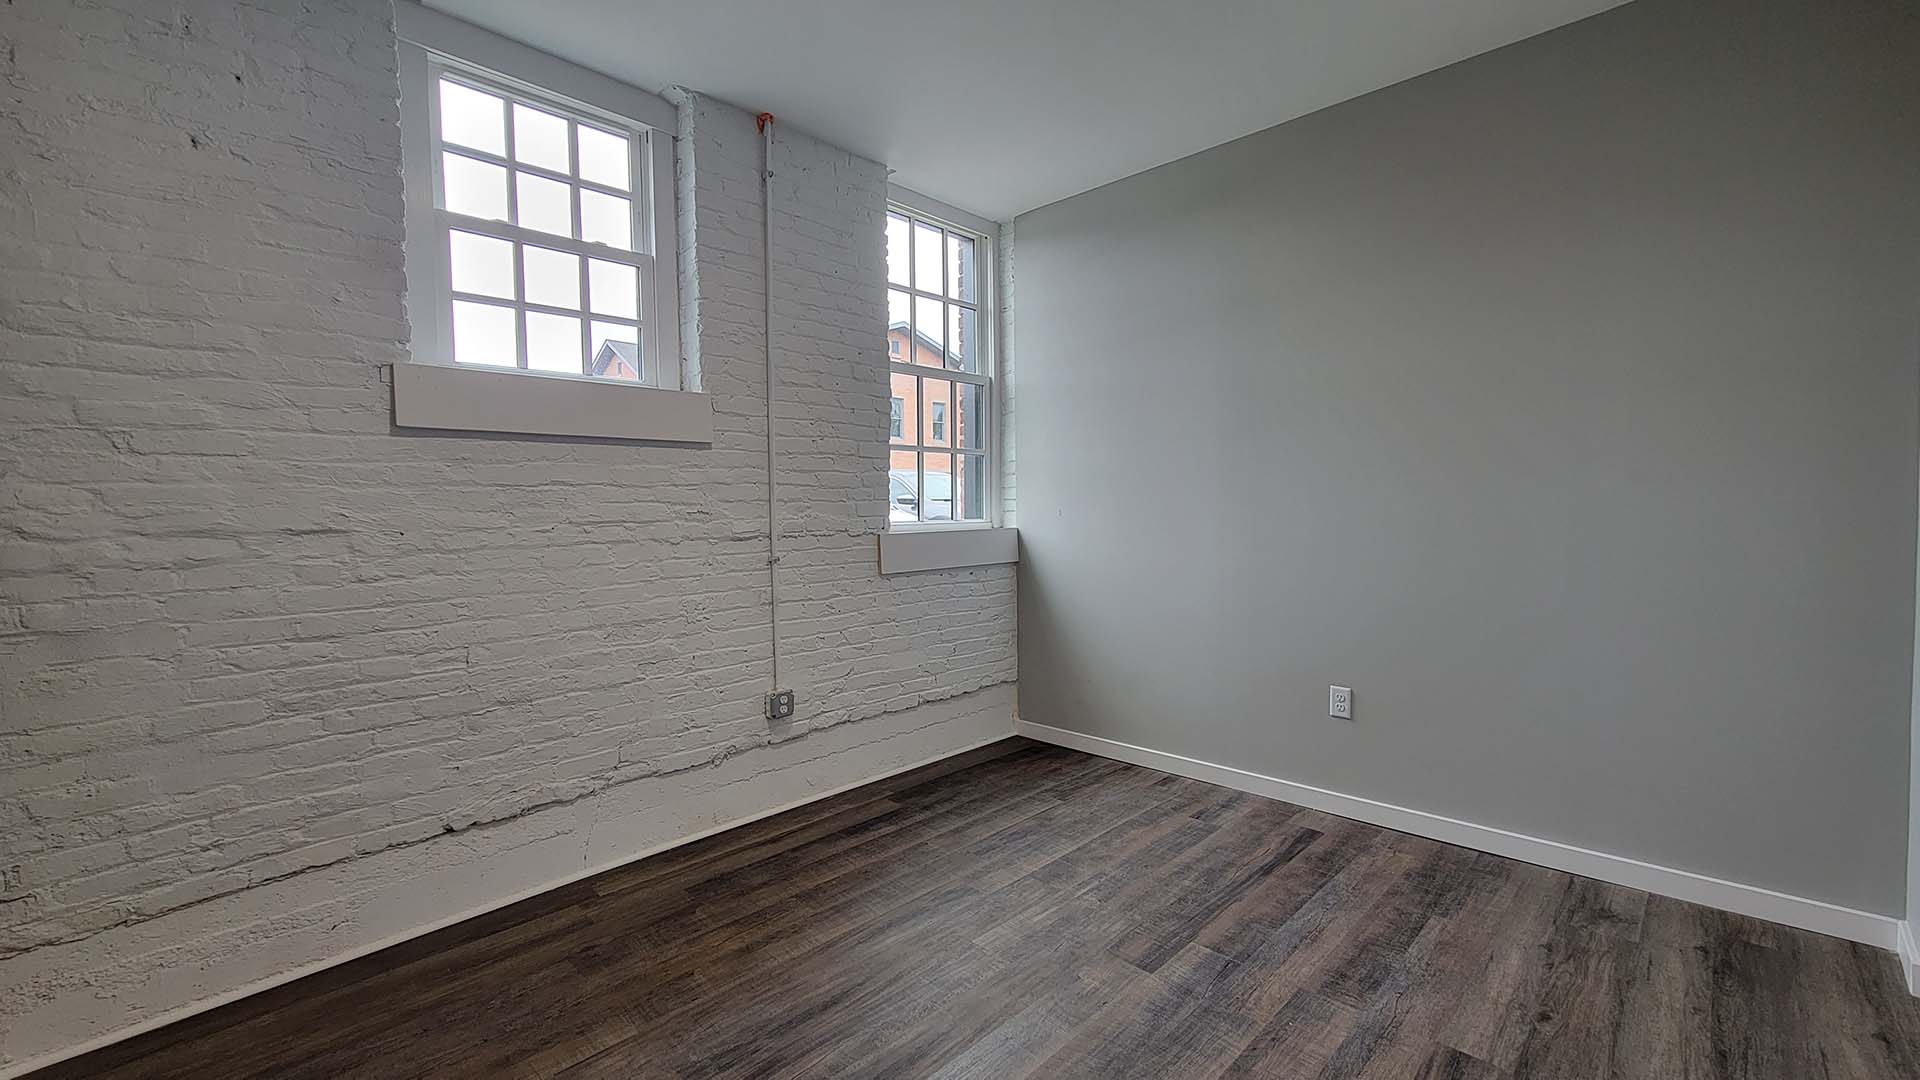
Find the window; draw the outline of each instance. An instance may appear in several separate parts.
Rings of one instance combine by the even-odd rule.
[[[987,235],[895,203],[887,216],[887,245],[889,368],[894,408],[889,459],[889,521],[891,525],[991,523],[993,391],[990,334],[991,241]]]
[[[597,77],[546,58],[528,60],[502,53],[533,68],[508,74],[411,39],[402,52],[403,133],[406,143],[409,304],[416,362],[495,369],[676,389],[680,386],[672,227],[671,135],[605,106],[527,81],[544,73],[572,88],[602,89]],[[498,40],[452,20],[435,21],[490,49],[506,49]],[[614,107],[650,97],[611,82]]]

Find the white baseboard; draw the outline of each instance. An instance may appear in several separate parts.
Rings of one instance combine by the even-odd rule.
[[[410,925],[401,930],[183,1004],[152,1013],[137,1022],[116,1026],[96,1036],[12,1060],[0,1060],[0,1080],[14,1080],[18,1077],[371,954],[572,883],[732,829],[1011,738],[1014,732],[996,723],[997,730],[957,746],[821,790],[703,828],[606,859],[564,875],[543,876],[534,883],[439,918]],[[409,890],[433,892],[431,888],[409,884]],[[7,1048],[0,1040],[0,1054]]]
[[[1898,951],[1907,987],[1912,995],[1920,996],[1920,943],[1916,943],[1914,927],[1912,923],[1904,920],[1898,924]]]
[[[1893,918],[1503,830],[1059,728],[1020,720],[1015,723],[1019,735],[1303,806],[1368,823],[1628,887],[1891,950],[1901,949],[1899,921]],[[1908,959],[1908,978],[1914,979],[1914,963]]]

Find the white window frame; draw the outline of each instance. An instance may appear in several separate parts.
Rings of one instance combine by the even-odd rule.
[[[913,245],[918,241],[911,223],[918,221],[941,229],[943,281],[939,294],[884,281],[884,288],[975,310],[977,373],[910,363],[913,343],[902,358],[887,354],[887,374],[933,377],[980,386],[984,401],[983,439],[985,519],[894,522],[891,516],[892,492],[887,491],[888,533],[997,529],[1001,525],[1002,509],[999,488],[1000,453],[997,374],[998,276],[997,230],[992,222],[917,193],[890,184],[887,211],[909,218],[908,264],[913,264]],[[973,303],[948,298],[945,277],[949,271],[944,248],[946,233],[973,239],[979,278]],[[888,432],[887,451],[916,452],[916,491],[924,506],[925,479],[924,453],[951,453],[957,462],[953,485],[957,487],[961,447],[923,442],[895,443]],[[908,417],[913,420],[917,439],[927,403],[923,383]],[[947,428],[950,444],[958,402],[957,393],[947,409]]]
[[[598,391],[682,390],[673,172],[674,106],[659,98],[411,2],[396,3],[400,66],[402,162],[406,193],[407,302],[413,331],[412,360],[415,364],[516,378],[569,380]],[[469,218],[444,209],[437,99],[437,83],[443,75],[499,96],[629,136],[631,192],[608,191],[633,203],[633,251],[552,235],[500,221]],[[455,229],[634,266],[639,270],[641,383],[526,368],[525,312],[547,310],[524,300],[517,258],[514,307],[519,328],[519,368],[455,364],[451,349],[452,292],[447,235]],[[580,318],[585,353],[594,316],[587,310],[586,261],[582,258],[582,310],[553,312]],[[448,147],[468,156],[538,175],[546,171],[464,147]],[[576,192],[597,187],[591,181],[554,174]],[[640,411],[659,413],[658,402],[640,405]],[[572,197],[577,232],[580,199]],[[493,379],[489,386],[527,386]],[[650,437],[650,431],[636,431],[630,437]],[[516,190],[508,183],[510,206]],[[396,397],[396,420],[403,403]]]

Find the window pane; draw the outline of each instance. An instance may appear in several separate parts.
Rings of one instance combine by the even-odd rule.
[[[515,159],[561,173],[570,172],[566,119],[516,102],[512,108]]]
[[[958,473],[955,486],[954,516],[956,520],[984,521],[987,517],[988,497],[986,478],[986,459],[984,455],[963,454],[958,456]]]
[[[915,376],[894,372],[891,376],[891,397],[902,404],[902,421],[899,432],[891,437],[890,442],[911,445],[918,441],[919,406],[918,380]]]
[[[456,291],[492,296],[510,300],[514,298],[513,277],[513,246],[510,241],[461,231],[451,231],[449,235],[451,286]]]
[[[914,328],[917,337],[915,355],[910,362],[944,366],[942,351],[944,340],[944,309],[946,305],[937,300],[916,296],[914,300],[915,317]]]
[[[890,353],[906,363],[914,362],[911,344],[912,330],[912,299],[908,293],[897,290],[888,290],[888,331],[890,339],[896,339],[902,342],[901,353]]]
[[[511,308],[460,300],[454,300],[453,305],[454,359],[459,363],[509,367],[517,367],[517,343],[516,312]]]
[[[905,403],[903,397],[893,396],[890,400],[889,427],[889,438],[895,442],[900,441],[904,433],[905,411]]]
[[[928,453],[924,454],[922,473],[922,492],[924,497],[921,501],[922,520],[931,521],[953,520],[953,496],[952,455],[947,453]]]
[[[889,523],[910,523],[918,521],[918,496],[919,480],[918,455],[912,450],[893,450],[889,455],[888,492]]]
[[[441,112],[440,117],[441,137],[444,142],[467,146],[502,156],[506,154],[503,99],[443,78],[439,82]]]
[[[906,287],[911,285],[910,276],[910,263],[908,251],[909,223],[902,215],[888,213],[886,227],[888,280],[890,284]]]
[[[582,371],[581,358],[580,320],[576,317],[529,311],[526,315],[528,351],[528,365],[530,369],[578,374]]]
[[[976,242],[970,238],[947,234],[947,284],[949,297],[970,302],[977,302],[977,273],[975,252]]]
[[[505,168],[449,152],[444,152],[442,170],[445,189],[445,210],[478,218],[507,221],[507,177]]]
[[[622,190],[631,189],[630,171],[629,140],[624,136],[604,131],[581,124],[578,129],[580,165],[578,175],[584,179]]]
[[[639,382],[642,374],[642,362],[639,341],[638,327],[596,320],[591,323],[592,340],[588,373],[599,377]]]
[[[920,222],[913,222],[914,289],[939,295],[943,292],[943,274],[942,233],[939,229]]]
[[[637,269],[633,266],[596,259],[588,259],[590,309],[593,313],[629,319],[639,318],[637,277]]]
[[[581,205],[581,239],[632,250],[632,213],[630,200],[593,191],[582,189],[580,193]]]
[[[986,412],[987,388],[971,383],[955,384],[955,392],[958,397],[953,445],[965,449],[986,449]]]
[[[569,253],[526,245],[523,249],[524,299],[531,303],[574,309],[579,309],[579,257]]]
[[[926,400],[925,425],[923,437],[924,445],[937,446],[952,446],[950,418],[953,384],[945,379],[926,378],[922,380],[922,392]]]
[[[947,366],[952,369],[981,374],[978,360],[977,339],[977,314],[974,310],[948,304]]]
[[[527,173],[516,172],[517,222],[522,227],[555,235],[571,237],[573,235],[569,185]]]

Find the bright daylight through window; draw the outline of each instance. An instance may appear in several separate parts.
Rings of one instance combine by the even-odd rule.
[[[889,522],[894,526],[927,523],[988,523],[991,478],[992,372],[982,305],[987,291],[989,246],[985,237],[930,220],[904,208],[894,207],[887,217],[889,371],[891,380]]]
[[[430,151],[421,190],[431,192],[431,235],[423,238],[422,265],[410,284],[424,301],[416,307],[416,360],[587,377],[678,388],[678,359],[664,355],[653,320],[666,321],[654,257],[654,161],[647,127],[567,107],[435,59],[426,66],[426,87],[417,89],[429,106]]]

